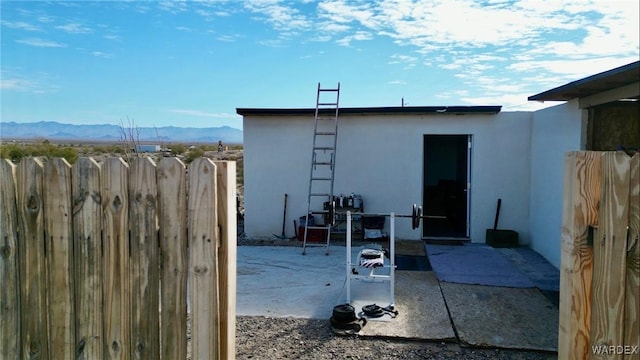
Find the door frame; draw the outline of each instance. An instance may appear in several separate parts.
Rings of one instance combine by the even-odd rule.
[[[457,133],[448,134],[427,133],[423,134],[422,149],[422,197],[421,195],[423,210],[425,207],[425,201],[427,181],[426,175],[426,154],[427,138],[430,136],[439,136],[466,137],[466,185],[464,190],[466,197],[466,215],[465,217],[466,227],[464,236],[447,236],[425,235],[425,220],[421,221],[421,226],[420,233],[422,239],[445,240],[469,240],[471,231],[471,209],[472,173],[472,160],[473,138],[473,134]]]

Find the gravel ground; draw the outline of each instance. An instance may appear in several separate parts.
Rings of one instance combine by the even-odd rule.
[[[372,359],[380,360],[391,359],[491,359],[538,360],[558,359],[556,354],[531,351],[522,351],[499,349],[483,349],[463,347],[456,343],[432,342],[405,340],[363,338],[356,336],[334,335],[328,320],[314,320],[310,319],[253,317],[241,316],[237,318],[236,333],[236,349],[237,359]]]

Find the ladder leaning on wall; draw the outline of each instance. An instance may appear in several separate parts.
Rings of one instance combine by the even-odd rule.
[[[326,254],[328,254],[331,234],[331,223],[328,219],[328,207],[333,200],[333,195],[335,168],[335,159],[338,130],[339,103],[340,83],[334,88],[323,88],[318,82],[316,105],[314,117],[314,128],[307,208],[307,214],[303,242],[303,255],[305,255],[308,240],[311,234],[310,230],[323,230],[326,237]],[[320,215],[322,224],[316,224],[316,215]]]

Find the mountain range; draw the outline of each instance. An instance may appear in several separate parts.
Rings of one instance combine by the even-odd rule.
[[[65,124],[52,121],[42,121],[32,123],[0,122],[0,139],[37,139],[41,138],[55,140],[92,140],[108,142],[121,140],[123,130],[128,133],[132,131],[140,141],[151,142],[183,142],[216,143],[221,140],[226,143],[241,144],[243,140],[243,131],[226,126],[206,128],[191,128],[170,126],[166,127],[136,127],[128,128],[110,124],[90,125],[83,125]]]

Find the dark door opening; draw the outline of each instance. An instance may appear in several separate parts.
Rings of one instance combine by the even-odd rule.
[[[468,212],[469,196],[468,198],[470,135],[424,135],[423,213],[427,217],[423,221],[423,237],[468,238],[469,219]]]

